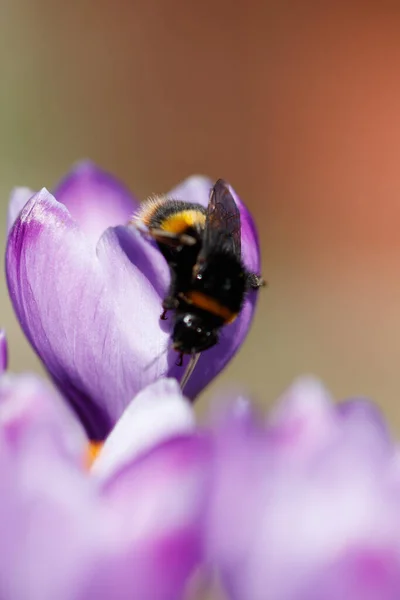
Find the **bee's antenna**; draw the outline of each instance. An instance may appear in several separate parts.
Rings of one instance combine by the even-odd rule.
[[[201,353],[197,353],[192,355],[184,373],[180,382],[180,386],[182,391],[183,391],[194,370],[201,355]]]

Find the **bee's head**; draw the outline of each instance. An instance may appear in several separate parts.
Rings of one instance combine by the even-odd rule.
[[[183,315],[176,315],[174,328],[172,336],[173,342],[173,348],[177,351],[186,354],[192,354],[202,352],[215,345],[218,341],[218,336],[215,330],[211,327],[204,323],[204,319],[197,315],[191,313],[187,313]]]

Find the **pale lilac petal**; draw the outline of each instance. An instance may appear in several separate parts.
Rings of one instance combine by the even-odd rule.
[[[0,375],[7,369],[8,363],[8,352],[7,341],[5,331],[0,329]]]
[[[204,557],[203,537],[210,485],[211,446],[207,437],[182,431],[181,434],[151,448],[123,467],[104,482],[103,499],[111,511],[118,516],[122,525],[121,535],[124,540],[134,540],[135,544],[124,548],[122,554],[107,561],[107,567],[99,574],[98,587],[101,598],[109,598],[113,585],[109,570],[115,568],[121,588],[132,590],[132,595],[126,598],[161,600],[178,600],[191,575]]]
[[[365,399],[354,399],[339,403],[335,408],[339,419],[341,433],[343,440],[343,449],[345,453],[348,448],[348,455],[356,458],[358,454],[363,458],[363,462],[370,467],[371,463],[380,464],[385,468],[393,453],[393,441],[390,434],[389,429],[378,407],[371,402]]]
[[[268,417],[268,437],[271,449],[277,456],[281,456],[284,461],[292,460],[296,463],[303,462],[317,453],[319,449],[326,445],[327,441],[337,435],[339,425],[331,398],[320,382],[312,378],[301,378],[294,383],[281,398],[276,407],[272,409]]]
[[[363,600],[393,599],[392,593],[400,594],[399,579],[393,580],[393,574],[400,565],[400,524],[398,518],[400,507],[398,484],[393,476],[398,469],[398,454],[376,410],[366,402],[356,401],[335,405],[318,382],[308,379],[296,383],[283,398],[264,426],[249,426],[248,415],[242,420],[228,421],[216,436],[215,483],[209,529],[211,555],[217,562],[230,597],[236,600]],[[364,596],[366,580],[355,575],[369,552],[383,566],[377,576],[375,594]],[[337,587],[332,587],[332,579],[337,579]]]
[[[62,180],[54,191],[54,195],[58,201],[65,205],[74,219],[78,221],[82,230],[95,244],[102,234],[109,226],[126,225],[138,205],[137,201],[125,186],[110,174],[102,170],[90,161],[84,161],[77,164],[73,170]]]
[[[183,436],[168,441],[143,456],[110,479],[104,491],[105,497],[115,512],[120,515],[125,525],[125,533],[136,538],[140,553],[129,556],[131,572],[142,574],[136,578],[141,584],[139,598],[152,598],[151,590],[154,585],[151,574],[157,573],[157,585],[163,592],[162,598],[173,600],[179,597],[182,586],[201,559],[203,550],[203,532],[210,482],[210,448],[208,439],[196,436]]]
[[[173,379],[161,379],[143,390],[132,400],[106,440],[101,452],[93,465],[92,472],[104,478],[128,463],[157,444],[179,434],[187,434],[194,430],[195,424],[194,414],[189,403],[182,395],[178,383]]]
[[[21,211],[28,201],[34,194],[35,192],[29,188],[25,187],[17,187],[11,192],[8,209],[7,220],[7,232],[10,231],[15,221],[19,215]]]
[[[0,419],[0,532],[0,597],[12,600],[85,600],[89,598],[121,600],[178,600],[188,580],[202,557],[203,545],[203,526],[209,490],[210,447],[208,439],[195,435],[181,435],[156,446],[129,463],[102,486],[64,453],[59,453],[59,441],[56,436],[48,436],[49,429],[42,424],[51,419],[36,401],[46,396],[47,392],[37,395],[41,382],[22,379],[13,382],[14,399],[7,397],[7,401],[15,400],[24,406],[31,403],[30,412],[28,425],[20,430],[19,452],[10,442]]]
[[[53,439],[58,451],[69,456],[81,464],[84,457],[87,440],[81,425],[59,394],[45,381],[34,375],[22,375],[4,374],[0,379],[0,428],[5,439],[12,449],[17,450],[24,446],[26,439],[33,431],[36,436],[40,431]]]
[[[0,522],[1,537],[0,542],[0,597],[12,600],[55,600],[74,600],[88,577],[92,576],[93,561],[99,551],[100,543],[105,543],[105,539],[101,540],[101,523],[93,502],[89,479],[84,480],[82,475],[68,463],[62,462],[57,452],[52,453],[49,446],[40,447],[40,443],[31,436],[24,452],[18,454],[9,452],[2,442],[0,430],[0,493],[1,499]]]
[[[381,548],[354,548],[336,563],[331,565],[318,575],[315,580],[306,585],[300,600],[398,600],[400,592],[400,568],[399,555],[389,549]]]
[[[7,376],[0,377],[0,532],[0,597],[15,600],[27,598],[31,600],[73,600],[88,575],[88,561],[91,566],[99,546],[100,520],[93,505],[94,485],[82,470],[82,443],[85,438],[76,420],[72,418],[63,402],[40,380],[33,376]]]
[[[255,521],[263,514],[264,498],[259,488],[268,464],[266,433],[256,424],[254,413],[247,410],[241,414],[235,406],[225,416],[225,421],[219,421],[217,429],[214,434],[214,484],[208,524],[209,554],[211,562],[216,564],[224,579],[226,586],[230,586],[235,577],[235,566],[245,563],[250,548],[257,539],[258,528]],[[239,586],[240,582],[234,584]]]
[[[391,444],[389,429],[380,410],[374,403],[367,399],[359,398],[355,399],[348,399],[337,404],[336,411],[341,421],[341,425],[347,427],[353,426],[365,432],[370,431],[377,439],[384,440],[389,444]]]

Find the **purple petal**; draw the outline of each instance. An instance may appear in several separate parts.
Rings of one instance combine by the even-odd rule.
[[[7,369],[8,363],[8,351],[6,335],[4,330],[0,329],[0,375]]]
[[[159,316],[161,303],[160,288],[166,286],[167,268],[157,251],[134,231],[123,228],[109,229],[100,241],[96,252],[63,205],[58,202],[44,189],[34,196],[24,209],[9,235],[6,260],[7,276],[10,295],[22,328],[57,384],[73,405],[92,439],[104,439],[131,399],[144,387],[166,373],[169,364],[175,357],[164,352],[168,342],[168,333],[160,329]],[[159,360],[153,360],[161,353]]]
[[[10,231],[15,221],[19,215],[21,211],[28,201],[34,195],[34,191],[26,187],[17,187],[11,192],[8,209],[7,220],[7,231]]]
[[[97,167],[91,161],[84,161],[77,164],[75,168],[62,180],[53,193],[58,201],[65,205],[74,219],[77,220],[82,230],[95,244],[102,234],[108,227],[126,224],[138,206],[137,201],[124,185],[111,175]]]

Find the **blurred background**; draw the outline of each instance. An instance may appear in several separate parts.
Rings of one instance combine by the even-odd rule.
[[[298,374],[312,373],[321,378],[337,397],[368,394],[381,405],[396,431],[400,431],[400,4],[384,3],[265,1],[231,2],[227,0],[188,2],[181,0],[73,0],[61,3],[50,0],[1,0],[0,184],[1,248],[5,245],[5,218],[9,192],[14,185],[52,188],[78,158],[90,158],[122,179],[140,198],[167,190],[192,172],[228,179],[254,213],[262,241],[263,273],[270,286],[262,291],[254,326],[240,354],[203,396],[208,398],[220,387],[237,383],[261,403],[269,405]],[[21,333],[11,308],[2,274],[0,289],[0,322],[7,329],[13,371],[41,368]]]

